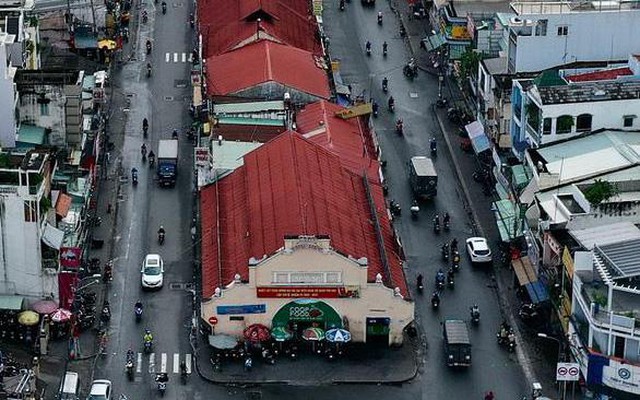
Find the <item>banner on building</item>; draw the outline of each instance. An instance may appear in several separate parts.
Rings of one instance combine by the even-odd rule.
[[[257,287],[257,297],[260,298],[351,298],[360,297],[357,288],[343,287],[285,287],[279,286],[277,287]]]
[[[64,268],[78,269],[81,265],[82,248],[77,247],[60,247],[60,265]]]

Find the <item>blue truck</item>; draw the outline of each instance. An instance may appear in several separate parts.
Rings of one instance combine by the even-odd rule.
[[[178,169],[178,140],[173,139],[171,140],[159,140],[157,159],[157,170],[158,182],[160,186],[167,186],[172,187],[176,184]]]

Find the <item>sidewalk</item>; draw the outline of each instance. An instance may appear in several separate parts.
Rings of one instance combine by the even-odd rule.
[[[512,326],[516,327],[519,345],[517,349],[518,359],[529,383],[540,382],[546,394],[552,394],[555,390],[555,347],[550,352],[546,343],[541,343],[535,332],[528,331],[517,317],[520,300],[516,297],[512,271],[507,267],[495,263],[494,270],[495,290],[500,302],[502,315]],[[476,184],[471,177],[479,165],[474,154],[464,152],[460,147],[460,139],[457,133],[459,128],[447,119],[447,109],[438,109],[431,105],[426,105],[431,108],[440,128],[450,153],[456,174],[464,195],[464,207],[467,212],[467,217],[472,221],[476,234],[486,237],[496,250],[500,239],[491,205],[494,197],[485,195],[480,184]],[[428,19],[417,20],[408,18],[409,12],[407,3],[401,0],[397,6],[397,13],[408,34],[407,40],[410,51],[421,70],[437,76],[428,53],[420,47],[420,42],[430,31]],[[444,83],[450,104],[466,101],[465,96],[451,79],[445,79]]]
[[[196,370],[203,379],[218,384],[242,385],[253,384],[283,384],[301,386],[317,386],[323,384],[399,384],[409,381],[417,375],[419,355],[424,351],[424,346],[420,342],[420,337],[410,338],[405,335],[405,343],[402,347],[373,349],[360,344],[349,344],[345,355],[333,361],[329,361],[321,355],[312,354],[301,346],[298,360],[294,361],[285,356],[278,356],[275,365],[267,365],[255,356],[251,372],[244,371],[243,360],[223,361],[222,371],[214,372],[210,359],[214,353],[212,348],[203,340],[199,340],[196,356]]]

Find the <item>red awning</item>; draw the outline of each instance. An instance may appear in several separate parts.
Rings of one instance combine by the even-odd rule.
[[[56,210],[56,214],[63,218],[67,216],[72,200],[70,196],[63,193],[61,193],[58,198],[55,207]]]

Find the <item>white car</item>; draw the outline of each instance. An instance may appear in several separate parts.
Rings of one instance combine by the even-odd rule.
[[[467,252],[469,256],[472,263],[488,263],[492,261],[492,253],[489,247],[485,238],[481,237],[471,237],[466,240],[466,244]]]
[[[94,380],[91,386],[89,395],[86,400],[111,400],[111,389],[112,385],[110,380]]]
[[[164,268],[163,261],[160,255],[156,254],[148,254],[143,261],[141,272],[141,283],[143,288],[150,289],[161,288],[163,284],[163,278]]]

